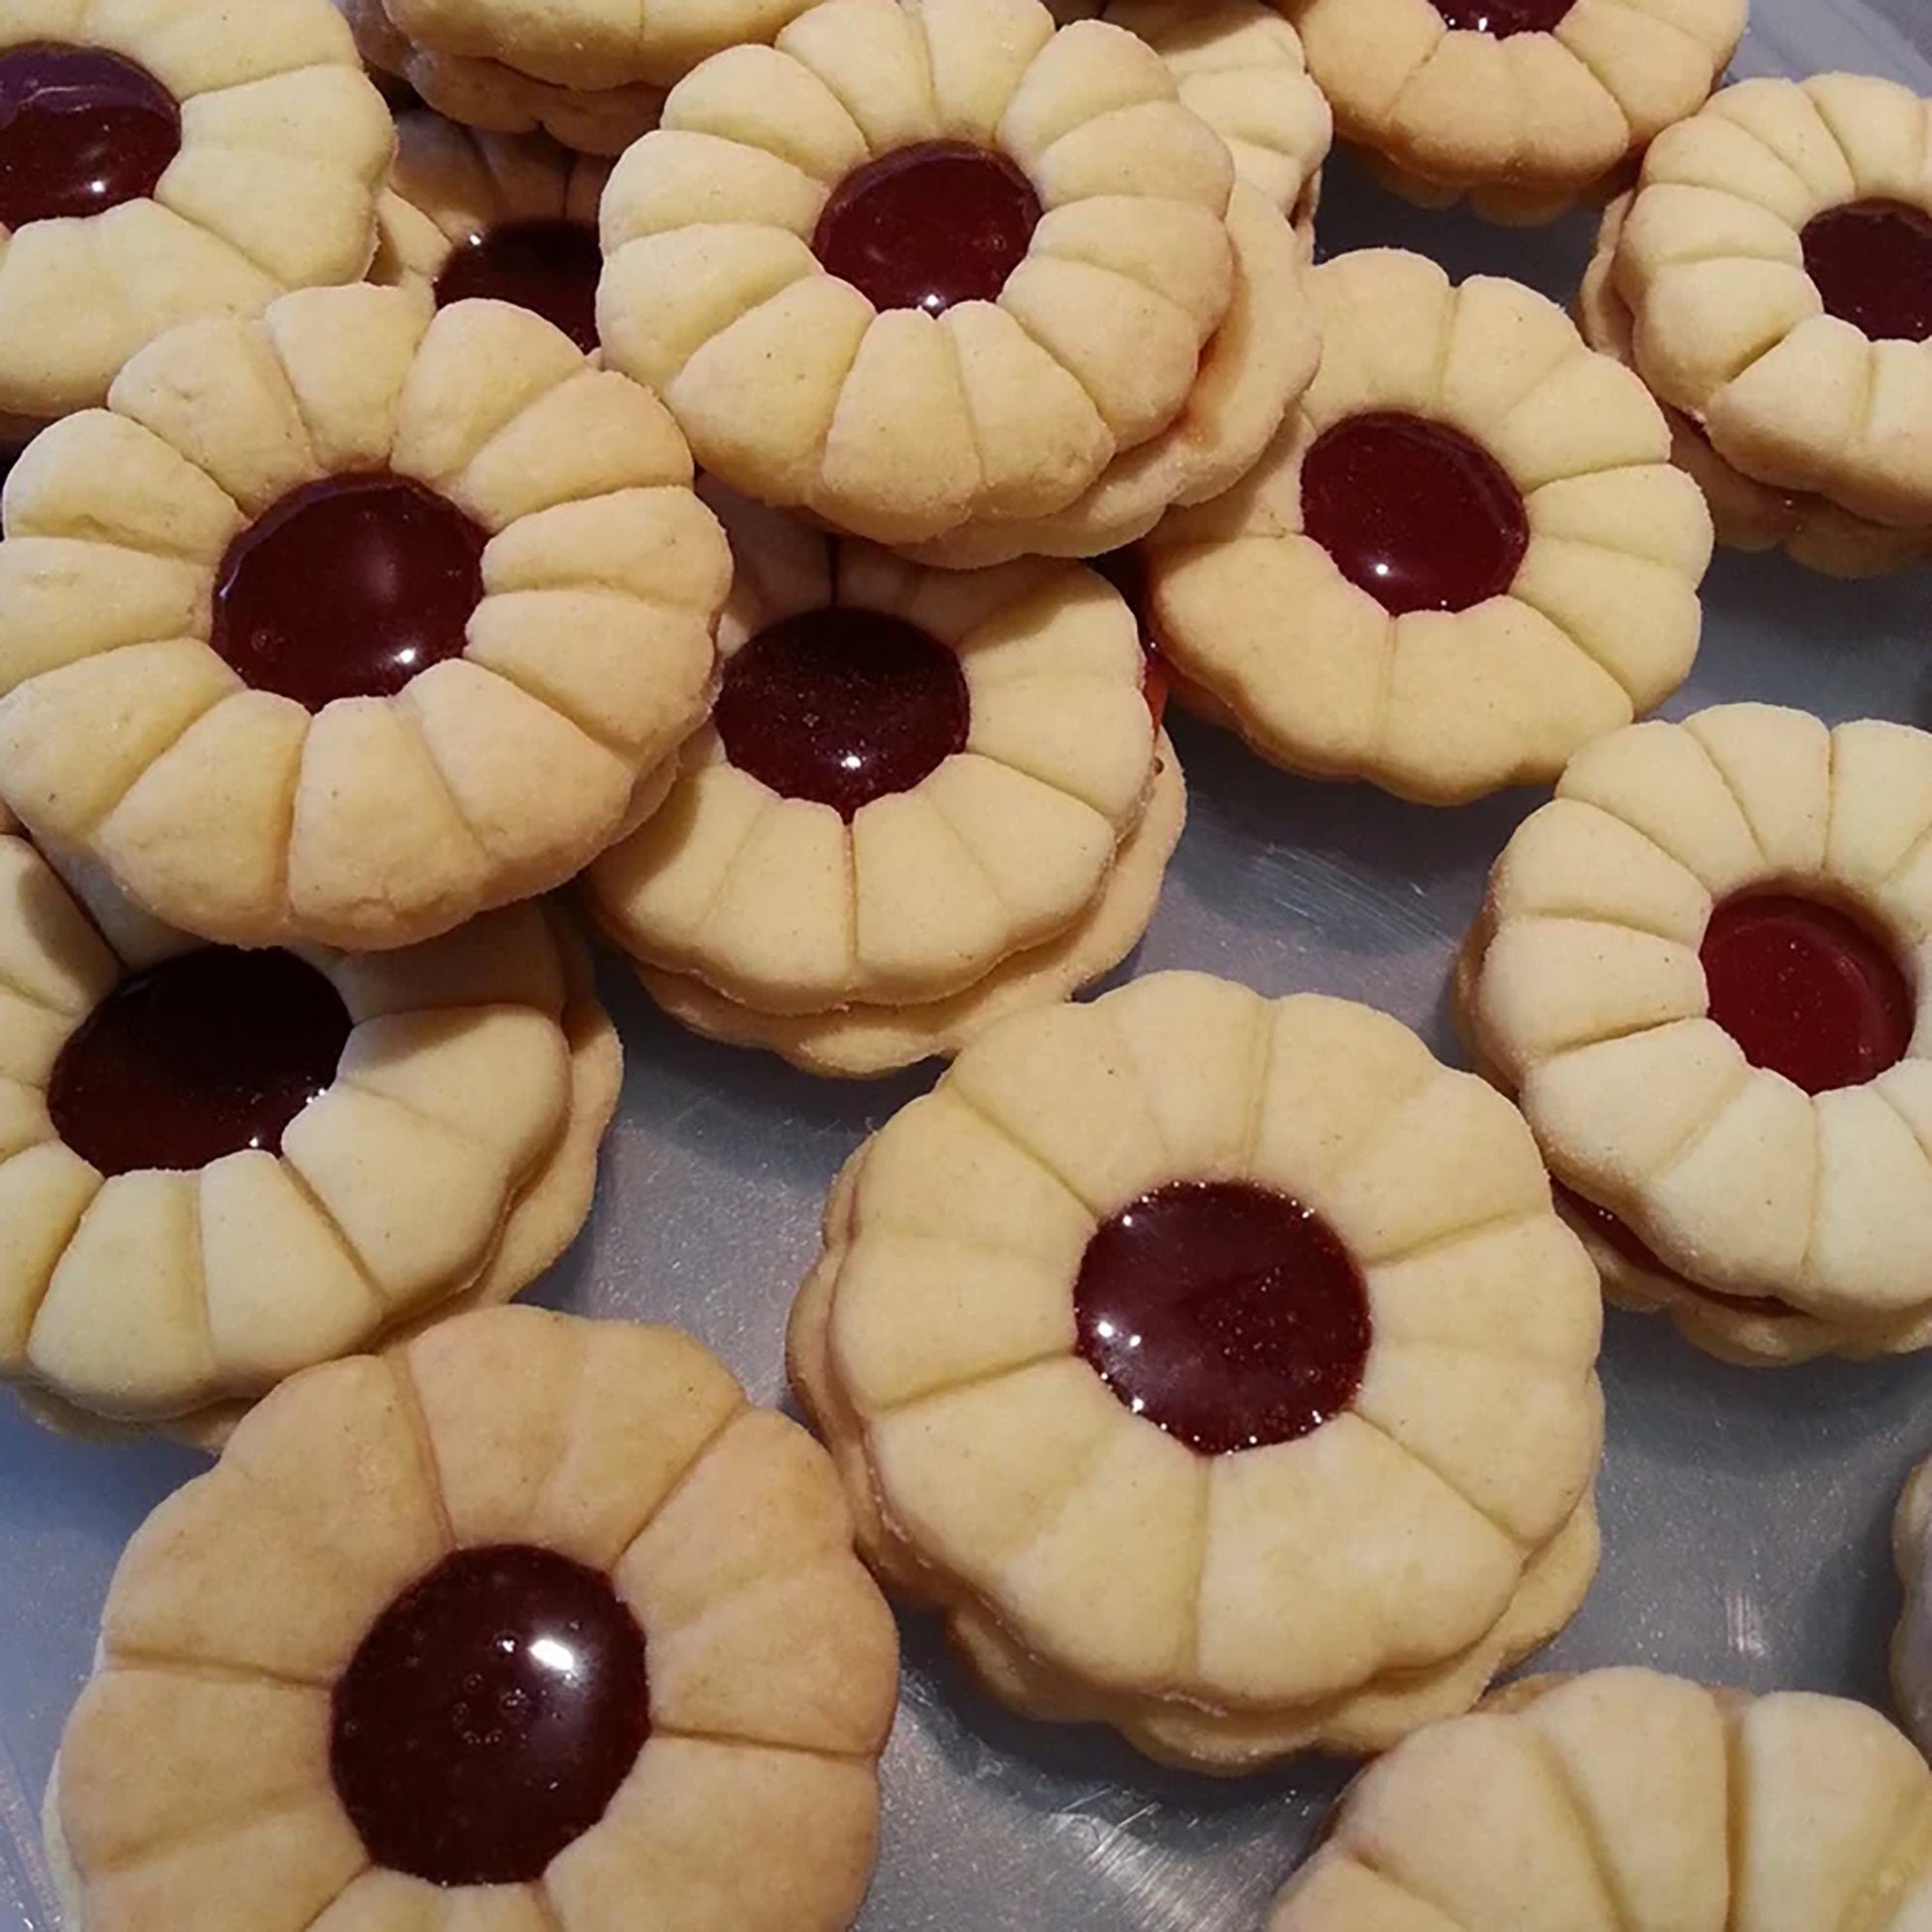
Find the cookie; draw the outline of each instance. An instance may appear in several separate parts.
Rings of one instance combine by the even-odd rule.
[[[744,46],[708,62],[672,91],[661,128],[621,160],[604,201],[601,332],[611,362],[663,394],[703,469],[742,493],[883,543],[922,543],[991,517],[1030,521],[1067,510],[1119,456],[1152,442],[1182,415],[1235,292],[1228,212],[1235,167],[1224,141],[1180,101],[1174,73],[1145,42],[1099,21],[1058,30],[1039,0],[829,0],[783,30],[773,48]]]
[[[1687,676],[1702,630],[1698,589],[1713,547],[1710,518],[1695,484],[1671,466],[1669,428],[1640,381],[1610,358],[1592,352],[1556,306],[1514,282],[1477,276],[1454,288],[1435,264],[1398,250],[1345,254],[1316,268],[1310,279],[1325,349],[1315,380],[1255,474],[1221,500],[1169,517],[1148,546],[1153,623],[1182,693],[1201,691],[1266,759],[1311,776],[1359,777],[1423,802],[1455,803],[1514,783],[1551,779],[1578,747],[1654,707]]]
[[[1688,416],[1731,469],[1773,489],[1826,498],[1856,521],[1898,532],[1902,547],[1932,545],[1932,105],[1898,83],[1840,72],[1798,81],[1759,78],[1724,90],[1698,115],[1668,130],[1653,146],[1616,242],[1610,278],[1629,319],[1631,360],[1659,397]]]
[[[716,682],[712,628],[731,576],[724,534],[692,491],[689,452],[654,397],[617,372],[598,370],[550,324],[501,302],[465,301],[437,313],[411,293],[358,286],[284,297],[259,322],[209,322],[171,333],[127,364],[105,410],[69,418],[39,439],[8,482],[0,579],[0,791],[35,833],[83,850],[149,910],[192,933],[240,946],[309,942],[359,950],[411,943],[569,879],[662,796],[676,748],[703,720]]]
[[[1906,1727],[1923,1750],[1932,1739],[1932,1632],[1927,1623],[1928,1584],[1932,1584],[1932,1476],[1923,1462],[1913,1472],[1902,1491],[1894,1514],[1892,1543],[1895,1565],[1903,1589],[1904,1601],[1891,1649],[1891,1684]]]
[[[199,317],[255,316],[287,289],[359,279],[376,248],[375,201],[393,153],[388,111],[358,69],[349,37],[326,0],[254,0],[243,10],[217,0],[155,0],[140,6],[88,6],[81,0],[30,0],[0,18],[0,413],[40,420],[99,404],[121,363],[156,336]]]
[[[722,687],[710,727],[687,744],[664,807],[591,868],[586,888],[598,921],[657,988],[666,979],[690,981],[739,1015],[752,1037],[772,1021],[771,1042],[806,1060],[837,1057],[836,1040],[881,1025],[915,1044],[954,1036],[992,995],[1004,1006],[1023,977],[1034,997],[1051,997],[1035,960],[1095,920],[1122,854],[1149,811],[1158,763],[1179,775],[1149,715],[1145,663],[1133,615],[1115,589],[1082,566],[1036,561],[972,576],[927,572],[867,545],[831,541],[775,512],[710,493],[732,536],[737,580],[721,632]],[[1156,832],[1155,890],[1178,823]],[[1127,891],[1151,912],[1153,896],[1135,879]]]
[[[1925,1830],[1932,1778],[1913,1745],[1875,1711],[1848,1700],[1793,1692],[1754,1697],[1637,1669],[1604,1669],[1570,1678],[1532,1679],[1499,1695],[1485,1711],[1427,1729],[1357,1777],[1320,1847],[1277,1900],[1267,1932],[1813,1932],[1828,1925],[1910,1932],[1932,1907],[1932,1853]]]
[[[751,1932],[842,1932],[856,1916],[876,1855],[877,1758],[897,1701],[897,1637],[889,1612],[851,1551],[851,1524],[825,1453],[783,1416],[752,1407],[721,1364],[679,1332],[514,1308],[465,1315],[390,1353],[324,1365],[286,1383],[238,1428],[216,1467],[164,1501],[131,1540],[108,1592],[94,1671],[67,1725],[47,1805],[49,1848],[75,1932],[596,1932],[653,1922]]]
[[[87,908],[23,837],[0,834],[0,1372],[85,1415],[140,1423],[189,1419],[188,1434],[217,1434],[241,1406],[300,1368],[355,1350],[460,1297],[501,1301],[527,1285],[575,1236],[590,1206],[599,1142],[615,1108],[621,1063],[615,1036],[594,996],[582,947],[558,916],[534,903],[487,915],[431,944],[370,958],[203,946],[137,917],[94,922]]]
[[[1466,197],[1475,212],[1506,223],[1544,221],[1594,195],[1643,154],[1653,136],[1701,108],[1731,58],[1746,25],[1746,0],[1281,0],[1283,10],[1300,32],[1311,70],[1333,107],[1337,127],[1387,186],[1430,207],[1446,207]]]
[[[1007,1020],[967,1046],[933,1092],[898,1112],[850,1162],[827,1207],[824,1252],[792,1311],[791,1378],[840,1464],[868,1559],[892,1587],[942,1608],[952,1633],[995,1694],[1031,1716],[1111,1723],[1150,1755],[1211,1771],[1239,1772],[1300,1749],[1380,1750],[1419,1725],[1468,1708],[1495,1673],[1556,1631],[1580,1603],[1597,1558],[1591,1487],[1601,1440],[1596,1283],[1582,1247],[1556,1216],[1534,1144],[1511,1106],[1476,1077],[1445,1070],[1401,1025],[1361,1006],[1308,995],[1275,1002],[1206,975],[1160,974],[1100,998]]]
[[[1744,1363],[1902,1351],[1932,1344],[1932,1070],[1917,1023],[1919,965],[1932,925],[1924,834],[1932,827],[1932,735],[1878,720],[1828,728],[1807,713],[1736,704],[1627,730],[1586,749],[1498,860],[1460,971],[1461,1017],[1480,1062],[1516,1095],[1616,1301],[1661,1310],[1700,1347]]]

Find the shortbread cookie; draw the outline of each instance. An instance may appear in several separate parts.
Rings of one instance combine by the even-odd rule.
[[[1903,86],[1871,77],[1831,73],[1802,82],[1760,78],[1727,89],[1653,145],[1615,248],[1613,284],[1629,312],[1634,364],[1660,398],[1690,415],[1725,461],[1754,482],[1828,498],[1853,516],[1932,542],[1932,106]]]
[[[1894,1634],[1891,1656],[1892,1685],[1906,1727],[1924,1750],[1932,1741],[1932,1622],[1927,1619],[1932,1603],[1932,1464],[1930,1460],[1917,1466],[1903,1489],[1893,1519],[1893,1555],[1904,1594],[1904,1606]]]
[[[1702,630],[1698,587],[1712,554],[1712,523],[1696,485],[1669,464],[1670,435],[1660,410],[1630,371],[1589,349],[1560,309],[1510,281],[1476,276],[1457,288],[1423,257],[1380,249],[1342,256],[1312,271],[1313,300],[1326,348],[1318,374],[1255,475],[1221,500],[1169,518],[1151,547],[1152,611],[1161,647],[1187,684],[1207,694],[1265,758],[1311,776],[1364,777],[1402,795],[1442,804],[1556,775],[1576,748],[1656,706],[1688,674]]]
[[[118,367],[148,341],[196,317],[256,315],[286,289],[359,279],[374,254],[376,197],[393,153],[389,117],[379,94],[361,73],[349,36],[326,0],[253,0],[242,10],[221,0],[149,0],[143,5],[88,5],[85,0],[28,0],[0,11],[0,410],[43,420],[100,403]]]
[[[775,48],[743,47],[709,61],[671,93],[662,127],[622,157],[605,199],[601,333],[613,363],[662,392],[705,470],[744,493],[882,542],[918,543],[988,518],[1035,520],[1068,509],[1119,456],[1154,441],[1182,415],[1235,292],[1228,210],[1235,171],[1226,144],[1180,100],[1173,72],[1145,42],[1099,21],[1059,29],[1038,0],[827,0],[780,34]]]
[[[1542,221],[1596,194],[1668,127],[1702,107],[1743,36],[1747,0],[1281,0],[1284,13],[1300,29],[1311,70],[1332,104],[1339,134],[1360,146],[1380,180],[1427,206],[1445,206],[1466,196],[1476,212],[1504,222]]]
[[[1624,731],[1584,750],[1565,772],[1555,801],[1526,821],[1500,858],[1464,960],[1460,1004],[1478,1058],[1519,1100],[1618,1302],[1664,1310],[1698,1345],[1734,1360],[1783,1363],[1828,1351],[1861,1356],[1932,1345],[1932,1066],[1916,1010],[1932,916],[1932,735],[1877,720],[1828,728],[1803,712],[1740,704]]]
[[[215,1469],[165,1500],[134,1537],[109,1587],[94,1672],[68,1723],[47,1804],[49,1849],[73,1932],[603,1932],[645,1924],[752,1932],[844,1932],[858,1912],[875,1857],[879,1804],[876,1762],[897,1699],[897,1637],[890,1614],[852,1551],[850,1521],[825,1453],[783,1416],[752,1407],[721,1364],[679,1332],[516,1309],[466,1315],[389,1354],[326,1364],[286,1383],[240,1426]]]
[[[1500,1693],[1484,1711],[1424,1730],[1355,1779],[1318,1849],[1278,1899],[1267,1932],[1786,1932],[1858,1927],[1863,1932],[1916,1932],[1932,1909],[1932,1772],[1908,1740],[1874,1710],[1848,1700],[1794,1692],[1752,1697],[1636,1669],[1605,1669],[1571,1678],[1533,1679]]]
[[[1601,1442],[1596,1282],[1581,1246],[1556,1216],[1536,1148],[1512,1107],[1476,1077],[1443,1069],[1413,1033],[1370,1009],[1308,995],[1276,1002],[1206,976],[1167,973],[1099,998],[1008,1020],[966,1047],[932,1094],[905,1107],[848,1164],[827,1210],[824,1250],[791,1317],[791,1375],[841,1465],[867,1557],[894,1587],[942,1607],[954,1635],[997,1695],[1034,1716],[1109,1722],[1155,1757],[1231,1772],[1307,1747],[1379,1750],[1420,1724],[1468,1708],[1495,1672],[1545,1639],[1575,1611],[1596,1564],[1591,1485]]]
[[[261,322],[195,324],[143,350],[115,381],[108,410],[69,418],[40,438],[9,480],[0,590],[0,791],[34,831],[98,859],[139,902],[181,928],[236,945],[312,942],[360,949],[409,943],[569,879],[662,796],[676,748],[703,719],[716,683],[712,629],[731,578],[724,533],[692,491],[689,452],[656,399],[619,373],[594,369],[566,337],[534,315],[498,302],[463,302],[438,313],[409,293],[358,286],[284,297]]]
[[[217,1425],[216,1405],[252,1399],[295,1370],[359,1347],[462,1293],[502,1300],[530,1282],[570,1242],[589,1208],[599,1141],[617,1103],[618,1051],[578,943],[556,915],[532,904],[486,915],[437,942],[360,960],[311,950],[239,952],[117,920],[104,933],[25,839],[0,835],[0,1369],[90,1415],[142,1422],[188,1417]]]

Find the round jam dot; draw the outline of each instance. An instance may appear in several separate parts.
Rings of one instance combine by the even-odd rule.
[[[1621,1218],[1556,1180],[1552,1187],[1560,1205],[1581,1220],[1608,1246],[1639,1271],[1658,1276],[1704,1300],[1732,1311],[1774,1318],[1787,1318],[1799,1311],[1778,1298],[1746,1296],[1722,1292],[1693,1283],[1663,1262]]]
[[[12,229],[40,219],[88,216],[150,195],[181,147],[181,113],[174,96],[145,69],[125,58],[102,50],[51,43],[31,43],[0,53],[0,225]]]
[[[339,698],[393,696],[423,669],[463,653],[467,621],[483,598],[482,556],[487,538],[480,526],[438,493],[411,480],[375,474],[330,478],[293,491],[263,513],[231,546],[216,580],[211,645],[250,686],[294,699],[316,712]]]
[[[1529,531],[1521,494],[1493,456],[1455,430],[1407,413],[1362,414],[1334,425],[1317,439],[1304,460],[1302,494],[1306,534],[1327,552],[1343,575],[1396,616],[1422,611],[1461,612],[1509,590],[1527,548]]]
[[[1916,1023],[1911,985],[1888,948],[1851,917],[1812,899],[1769,894],[1731,898],[1715,909],[1701,947],[1711,1018],[1732,1036],[1750,1063],[1780,1073],[1811,1095],[1863,1083],[1899,1061],[1908,1049]]]
[[[907,147],[857,170],[838,187],[826,205],[813,238],[813,251],[828,272],[858,288],[879,310],[917,309],[935,316],[960,303],[996,300],[1026,254],[1043,209],[1027,176],[1001,154],[965,143],[939,142]]]
[[[1806,268],[1831,315],[1853,325],[1873,341],[1896,340],[1922,343],[1932,339],[1932,212],[1904,204],[1876,200],[1857,203],[1823,212],[1806,225],[1802,238]]]
[[[193,1171],[245,1149],[279,1153],[285,1128],[311,1101],[332,1085],[352,1024],[329,979],[291,953],[208,947],[178,956],[121,982],[68,1040],[56,1060],[47,1095],[54,1127],[68,1147],[107,1176],[143,1170]]]
[[[1299,1439],[1344,1410],[1358,1390],[1372,1336],[1364,1284],[1346,1249],[1320,1217],[1289,1197],[1243,1182],[1175,1182],[1143,1197],[1102,1225],[1088,1243],[1074,1289],[1079,1352],[1127,1407],[1202,1453],[1224,1453]]]
[[[1500,40],[1528,32],[1552,32],[1570,12],[1575,0],[1431,0],[1449,28],[1486,33]]]
[[[375,1863],[446,1887],[534,1881],[559,1853],[599,1822],[650,1733],[644,1637],[605,1576],[553,1552],[522,1544],[459,1550],[395,1599],[368,1631],[335,1689],[330,1762],[337,1792]]]
[[[441,307],[472,298],[497,299],[533,312],[556,326],[587,353],[597,350],[596,299],[603,262],[597,234],[588,224],[559,217],[506,223],[487,230],[469,243],[457,246],[436,282],[436,300]]]
[[[730,762],[782,795],[831,805],[849,821],[873,799],[910,789],[965,746],[970,725],[970,698],[956,655],[923,630],[897,617],[859,610],[819,610],[789,618],[761,631],[728,661],[713,720]]]

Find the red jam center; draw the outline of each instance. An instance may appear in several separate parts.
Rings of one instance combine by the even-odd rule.
[[[968,689],[955,654],[922,629],[897,617],[866,611],[824,609],[787,618],[759,632],[727,662],[714,721],[730,762],[782,795],[831,805],[848,821],[876,798],[910,789],[966,745],[971,716]]]
[[[1752,1064],[1779,1072],[1811,1095],[1864,1083],[1904,1057],[1916,1025],[1911,985],[1885,945],[1845,914],[1807,897],[1768,895],[1731,898],[1715,909],[1701,947],[1711,1017],[1729,1034]]]
[[[1482,32],[1501,39],[1528,32],[1548,32],[1554,30],[1570,12],[1575,0],[1431,0],[1433,4],[1451,29]]]
[[[459,1550],[394,1600],[370,1628],[335,1689],[331,1761],[336,1788],[370,1857],[379,1864],[446,1887],[535,1881],[554,1858],[601,1819],[650,1733],[644,1635],[604,1576],[554,1552],[522,1544]]]
[[[1343,575],[1396,616],[1422,611],[1461,612],[1509,590],[1528,545],[1528,524],[1521,494],[1498,463],[1483,448],[1449,427],[1402,412],[1382,412],[1348,418],[1323,433],[1307,454],[1301,479],[1305,532],[1327,552]]]
[[[291,953],[207,947],[179,956],[122,981],[67,1041],[56,1060],[47,1094],[54,1127],[68,1147],[107,1176],[150,1169],[192,1171],[247,1149],[279,1153],[285,1129],[312,1100],[333,1084],[351,1019],[334,987],[321,973]]]
[[[1001,154],[966,143],[937,141],[897,151],[856,171],[836,189],[823,210],[813,240],[813,251],[828,272],[858,288],[879,310],[917,309],[935,316],[960,303],[997,300],[1012,272],[1026,256],[1043,209],[1027,176]]]
[[[483,530],[444,497],[415,481],[379,473],[330,478],[291,492],[261,515],[231,546],[217,576],[211,640],[215,650],[253,687],[287,696],[318,712],[337,698],[393,696],[421,671],[464,651],[467,621],[483,598]]]
[[[1725,1293],[1693,1283],[1663,1262],[1623,1220],[1559,1182],[1552,1183],[1561,1204],[1573,1212],[1628,1263],[1642,1272],[1661,1277],[1701,1299],[1735,1311],[1774,1318],[1789,1318],[1799,1311],[1775,1297],[1754,1297]]]
[[[181,147],[181,113],[175,97],[135,62],[102,50],[52,43],[30,43],[0,52],[0,225],[12,229],[40,219],[88,216],[150,195]]]
[[[467,245],[457,246],[436,282],[436,300],[441,307],[472,298],[497,299],[533,312],[556,326],[588,354],[599,347],[595,308],[603,262],[597,234],[588,224],[559,217],[508,222],[488,229]]]
[[[1327,1224],[1296,1200],[1246,1182],[1174,1182],[1143,1197],[1101,1225],[1088,1244],[1074,1288],[1079,1352],[1127,1407],[1202,1453],[1225,1453],[1303,1438],[1345,1409],[1359,1388],[1372,1333],[1364,1286],[1351,1257]]]
[[[1872,199],[1828,210],[1807,224],[1802,237],[1806,268],[1831,315],[1853,325],[1873,341],[1896,340],[1922,343],[1932,339],[1932,212],[1904,204]]]

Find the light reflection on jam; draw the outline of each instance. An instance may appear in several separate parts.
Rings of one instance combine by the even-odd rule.
[[[1482,32],[1501,40],[1525,32],[1550,32],[1571,12],[1576,0],[1432,0],[1432,4],[1452,29]]]

